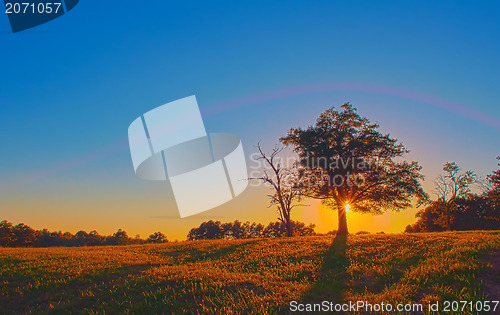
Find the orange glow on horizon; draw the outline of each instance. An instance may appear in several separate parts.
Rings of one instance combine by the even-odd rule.
[[[346,205],[347,221],[348,228],[350,233],[355,233],[359,231],[367,231],[371,233],[383,232],[388,233],[400,233],[404,231],[406,225],[416,223],[415,214],[418,210],[413,208],[404,210],[400,212],[388,212],[378,215],[356,212],[350,209],[350,205]],[[292,214],[294,220],[298,220],[308,224],[312,223],[316,225],[315,231],[322,234],[332,230],[336,230],[338,226],[338,216],[337,212],[322,204],[317,200],[309,199],[306,204],[306,207],[300,207]]]

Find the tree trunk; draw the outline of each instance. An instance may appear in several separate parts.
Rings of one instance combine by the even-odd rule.
[[[291,222],[290,218],[288,216],[286,224],[287,232],[287,236],[289,237],[293,236],[293,234]]]
[[[446,204],[447,218],[447,230],[450,231],[451,231],[451,221],[450,204],[448,203]]]
[[[348,234],[348,230],[346,216],[346,208],[341,205],[339,205],[337,206],[338,210],[338,226],[337,235],[346,235]]]

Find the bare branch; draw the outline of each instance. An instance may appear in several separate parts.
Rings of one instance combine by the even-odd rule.
[[[259,180],[270,185],[274,189],[275,193],[267,196],[270,198],[270,206],[277,205],[277,209],[280,216],[279,220],[286,226],[288,236],[294,235],[293,234],[290,215],[293,208],[298,205],[293,205],[294,201],[299,199],[300,195],[296,186],[297,178],[298,177],[294,176],[295,172],[283,165],[279,155],[285,148],[277,145],[273,148],[270,154],[266,154],[263,150],[259,141],[257,146],[260,156],[256,159],[265,161],[265,165],[270,171],[271,175],[267,172],[266,168],[263,172],[263,176],[255,178],[248,178],[251,180]]]

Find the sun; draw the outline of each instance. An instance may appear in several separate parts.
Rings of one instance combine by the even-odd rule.
[[[351,205],[347,204],[346,203],[345,208],[346,213],[349,213],[350,211],[350,206]]]

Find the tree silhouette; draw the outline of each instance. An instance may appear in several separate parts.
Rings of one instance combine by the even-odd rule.
[[[87,244],[88,237],[88,233],[84,231],[80,230],[82,231],[78,231],[75,235],[76,240],[77,244],[77,246],[86,246]]]
[[[234,222],[221,223],[220,221],[210,221],[201,223],[199,227],[190,230],[187,236],[188,240],[217,239],[243,239],[269,237],[281,237],[287,235],[287,230],[281,221],[273,222],[269,223],[266,227],[259,223],[251,223],[247,221],[243,223],[236,219]],[[295,236],[314,235],[314,233],[315,224],[306,225],[302,222],[295,221],[291,221],[292,228]]]
[[[469,194],[465,197],[461,197],[454,200],[454,211],[451,212],[451,230],[495,230],[500,228],[500,209],[495,207],[486,197],[475,194]],[[417,214],[419,220],[413,225],[406,226],[406,232],[426,232],[443,231],[448,228],[448,216],[446,212],[446,203],[440,199],[435,201]]]
[[[258,238],[263,236],[263,232],[265,228],[263,224],[259,223],[254,223],[256,222],[251,223],[248,221],[246,221],[243,226],[245,230],[245,238]]]
[[[422,210],[417,212],[416,216],[419,220],[413,225],[407,226],[405,232],[426,232],[443,231],[444,227],[439,223],[444,221],[440,218],[444,213],[445,206],[444,202],[439,200],[433,202]]]
[[[28,226],[22,223],[15,225],[5,220],[0,221],[0,246],[17,247],[40,247],[63,246],[87,246],[116,245],[143,244],[148,240],[142,240],[138,235],[134,238],[130,238],[125,231],[120,229],[112,235],[108,236],[102,236],[95,230],[88,233],[84,231],[79,231],[74,235],[68,232],[55,231],[51,232],[46,229],[39,230],[35,230]],[[155,232],[156,240],[166,240],[166,237],[160,232]]]
[[[156,233],[151,234],[146,241],[148,243],[164,243],[168,242],[167,238],[163,233],[159,232],[154,232]]]
[[[235,222],[230,223],[226,223],[222,224],[222,228],[224,236],[228,238],[234,238],[236,239],[247,238],[247,232],[244,224],[238,220],[233,221]]]
[[[417,162],[398,162],[394,159],[403,156],[409,151],[388,134],[384,135],[378,131],[379,125],[370,123],[369,119],[360,117],[356,109],[348,102],[341,106],[342,110],[338,111],[333,107],[322,113],[314,125],[306,128],[292,128],[285,137],[280,139],[284,145],[292,145],[299,156],[301,165],[299,185],[303,196],[320,199],[327,205],[338,211],[339,222],[337,235],[344,235],[348,233],[346,214],[346,206],[349,205],[351,210],[366,213],[379,214],[387,210],[400,210],[411,206],[413,197],[417,197],[420,205],[429,199],[420,184],[424,177],[420,172],[421,168]]]
[[[11,246],[15,240],[16,239],[12,229],[13,229],[13,224],[4,220],[0,222],[0,246]]]
[[[224,231],[221,225],[221,221],[217,221],[210,220],[210,221],[201,223],[198,228],[194,228],[190,230],[187,237],[189,240],[208,239],[221,239],[224,235]]]
[[[125,245],[130,243],[130,239],[128,236],[127,232],[122,230],[123,229],[119,229],[116,233],[114,233],[112,238],[114,239],[113,241],[115,245]]]
[[[275,222],[271,222],[265,228],[263,232],[263,237],[279,237],[287,235],[287,231],[284,225],[279,221]],[[298,236],[315,235],[314,229],[315,225],[314,224],[306,225],[305,223],[292,220],[290,223],[294,232],[294,236]]]
[[[15,239],[13,243],[14,246],[23,247],[31,246],[35,243],[36,237],[36,231],[23,223],[19,223],[12,228],[13,234],[14,232],[14,237]]]
[[[297,176],[296,169],[285,167],[278,155],[284,149],[277,146],[275,146],[270,154],[266,154],[262,149],[259,142],[257,146],[259,154],[258,160],[263,160],[265,163],[265,167],[263,176],[256,178],[250,178],[263,181],[265,183],[270,185],[273,189],[275,193],[268,195],[271,206],[277,206],[279,216],[278,219],[285,227],[287,236],[293,236],[293,227],[291,221],[291,212],[293,208],[301,204],[293,204],[300,199],[300,194],[297,185],[296,186]]]
[[[95,230],[93,230],[88,234],[87,239],[87,245],[90,246],[94,246],[99,245],[102,241],[103,237]]]
[[[459,173],[460,167],[454,162],[446,162],[443,167],[444,175],[439,175],[436,181],[436,193],[439,200],[444,201],[447,220],[447,230],[450,231],[453,223],[451,221],[452,217],[451,213],[454,203],[457,198],[462,198],[470,193],[470,185],[476,182],[476,176],[473,171],[467,171],[461,174]]]
[[[498,208],[500,207],[500,169],[495,171],[492,174],[488,175],[488,180],[491,187],[490,191],[485,192],[489,200]],[[500,161],[500,156],[496,158]],[[498,165],[500,168],[500,163],[499,161]]]

